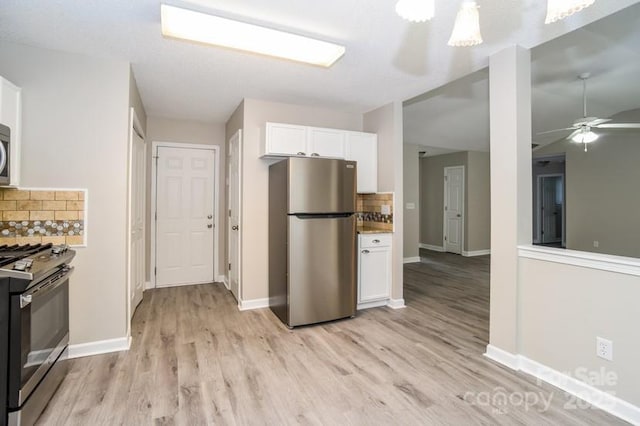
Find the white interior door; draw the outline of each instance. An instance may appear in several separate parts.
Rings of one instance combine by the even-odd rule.
[[[130,336],[130,321],[143,297],[145,278],[145,240],[144,236],[145,228],[145,166],[146,168],[144,133],[134,109],[130,107],[130,121],[131,125],[129,138],[128,175],[127,242],[127,314],[129,318],[126,334]]]
[[[131,306],[130,313],[132,318],[135,309],[143,299],[144,286],[145,280],[145,245],[144,241],[145,209],[145,144],[143,138],[134,130],[132,138],[130,173],[131,182],[130,219],[131,222],[130,227],[131,232],[130,245],[130,292]]]
[[[464,166],[445,167],[444,184],[444,248],[446,252],[461,254],[463,243],[464,207]]]
[[[241,231],[240,227],[241,207],[241,163],[240,159],[241,153],[241,129],[229,140],[229,227],[228,231],[229,239],[229,283],[230,289],[237,301],[240,301],[240,289],[241,281],[240,277],[241,257],[240,251],[241,249]]]
[[[156,218],[156,286],[160,287],[214,282],[214,203],[215,151],[206,149],[166,147],[161,146],[157,148]]]

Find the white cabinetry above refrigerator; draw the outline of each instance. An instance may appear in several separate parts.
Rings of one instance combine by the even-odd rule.
[[[377,193],[377,135],[370,133],[278,123],[267,122],[265,127],[264,138],[261,148],[260,157],[277,158],[299,156],[341,159],[357,161],[357,193]]]

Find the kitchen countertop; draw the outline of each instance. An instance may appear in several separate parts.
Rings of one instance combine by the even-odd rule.
[[[364,225],[360,225],[358,226],[357,227],[357,233],[362,234],[376,234],[389,233],[393,233],[393,231],[376,228],[370,226]]]

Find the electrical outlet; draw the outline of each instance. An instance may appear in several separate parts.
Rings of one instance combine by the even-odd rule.
[[[596,342],[596,353],[598,357],[611,361],[612,361],[613,357],[613,345],[612,341],[599,337],[597,337]]]
[[[593,242],[593,246],[594,248],[598,248],[599,246],[599,241],[595,240]]]

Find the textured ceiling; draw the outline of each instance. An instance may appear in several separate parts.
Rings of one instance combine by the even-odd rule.
[[[640,3],[616,13],[532,49],[532,141],[543,146],[571,132],[540,135],[536,133],[554,129],[569,127],[577,118],[582,117],[582,84],[577,76],[585,72],[592,73],[588,83],[588,115],[604,118],[620,112],[640,107]],[[489,151],[489,95],[488,70],[484,69],[405,102],[404,113],[405,142],[420,145],[468,150]]]
[[[516,42],[530,48],[635,3],[639,0],[598,0],[595,5],[560,23],[544,26],[545,2],[540,0],[480,0],[484,44],[473,48],[451,48],[446,45],[460,1],[440,0],[436,2],[436,19],[424,24],[411,24],[399,18],[394,11],[395,0],[167,0],[166,3],[219,14],[344,44],[347,50],[346,55],[330,70],[228,50],[163,39],[160,34],[160,0],[1,0],[0,5],[0,39],[53,49],[131,61],[147,113],[151,115],[214,122],[225,122],[242,98],[246,97],[339,109],[352,112],[365,112],[394,100],[403,100],[435,88],[486,66],[490,54]]]

